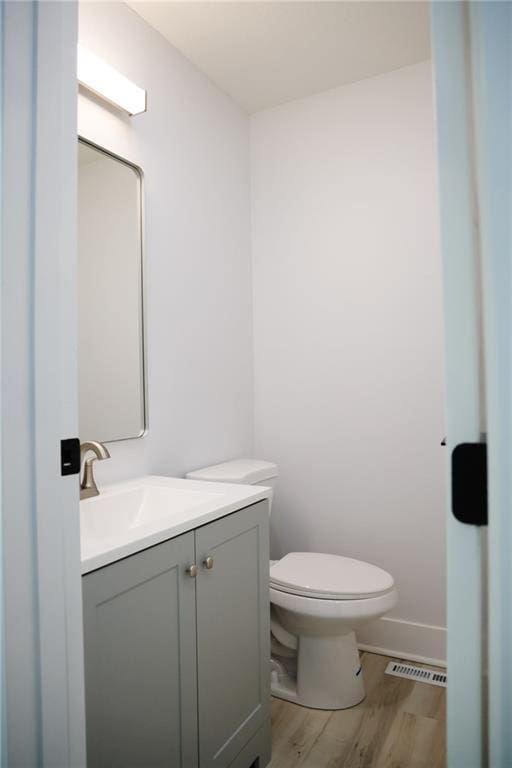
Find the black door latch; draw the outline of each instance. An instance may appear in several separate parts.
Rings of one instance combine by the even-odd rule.
[[[452,511],[456,519],[467,524],[479,526],[487,525],[488,521],[487,488],[487,443],[462,443],[456,446],[452,453]]]
[[[62,439],[61,442],[61,475],[63,476],[77,474],[80,472],[80,442],[78,438]]]

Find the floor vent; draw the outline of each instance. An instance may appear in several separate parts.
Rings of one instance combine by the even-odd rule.
[[[447,687],[447,677],[446,673],[436,671],[429,669],[421,668],[396,662],[390,662],[385,670],[386,674],[393,675],[399,677],[413,680],[417,682],[423,682],[443,687]]]

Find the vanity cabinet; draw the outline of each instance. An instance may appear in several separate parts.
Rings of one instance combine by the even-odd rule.
[[[88,768],[264,768],[270,758],[270,735],[268,547],[268,504],[265,500],[83,576],[85,674]]]
[[[268,510],[265,502],[200,528],[196,533],[196,555],[200,571],[196,582],[199,749],[201,768],[228,767],[243,747],[270,715],[270,666]]]

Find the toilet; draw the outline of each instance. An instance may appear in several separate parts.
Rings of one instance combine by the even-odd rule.
[[[290,552],[278,561],[271,561],[269,582],[271,614],[271,690],[273,695],[306,707],[331,710],[349,708],[363,700],[365,692],[355,632],[359,627],[384,615],[397,604],[397,593],[392,576],[377,566],[351,558],[332,554],[305,552]],[[270,462],[248,459],[239,459],[187,473],[187,479],[266,486],[276,490],[278,467]]]

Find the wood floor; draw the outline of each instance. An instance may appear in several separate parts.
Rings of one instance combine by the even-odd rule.
[[[383,674],[390,658],[364,652],[361,657],[365,677],[366,699],[356,707],[336,712],[306,709],[278,699],[272,699],[272,759],[269,768],[426,768],[445,768],[445,717],[446,689]]]

